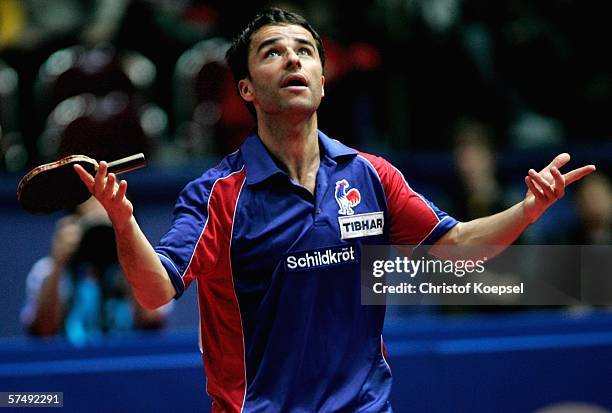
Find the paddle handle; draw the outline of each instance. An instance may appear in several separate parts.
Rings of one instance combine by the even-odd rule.
[[[108,163],[108,171],[113,173],[118,174],[129,172],[144,167],[146,164],[145,157],[143,153],[140,153],[133,155],[113,161]]]

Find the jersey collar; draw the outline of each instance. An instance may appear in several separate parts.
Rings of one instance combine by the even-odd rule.
[[[275,175],[279,174],[288,175],[277,164],[273,157],[265,147],[257,133],[253,132],[245,141],[241,147],[241,151],[246,164],[246,181],[248,185],[253,185],[261,182]],[[336,140],[330,138],[322,132],[318,131],[320,147],[324,157],[328,157],[337,162],[344,158],[352,158],[359,153],[355,150],[348,147]]]

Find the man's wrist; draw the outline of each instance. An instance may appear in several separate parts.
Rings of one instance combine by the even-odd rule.
[[[128,218],[120,219],[111,219],[112,224],[115,230],[117,236],[121,236],[123,234],[127,232],[132,228],[135,223],[135,219],[132,213]]]
[[[538,220],[542,213],[542,212],[538,213],[528,206],[528,200],[526,197],[521,203],[521,208],[523,223],[525,227],[526,227],[534,223]]]

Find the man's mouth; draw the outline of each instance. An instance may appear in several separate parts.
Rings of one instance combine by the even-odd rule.
[[[282,88],[297,87],[307,87],[308,85],[307,79],[304,76],[296,74],[294,75],[290,75],[285,78],[282,84]]]

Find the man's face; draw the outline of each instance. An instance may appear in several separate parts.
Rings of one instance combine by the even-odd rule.
[[[320,104],[324,91],[324,77],[322,73],[322,65],[316,47],[316,42],[309,31],[298,25],[268,25],[261,28],[252,35],[248,54],[249,78],[240,80],[239,85],[240,95],[247,101],[253,103],[258,113],[278,114],[303,113],[314,113]]]

